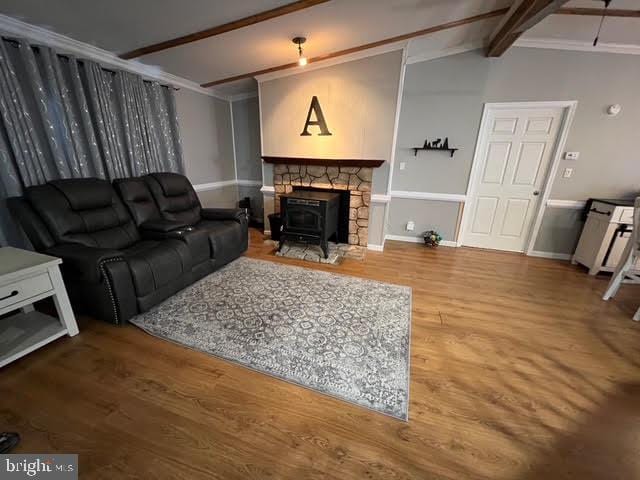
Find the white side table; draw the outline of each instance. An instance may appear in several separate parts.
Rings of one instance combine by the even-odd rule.
[[[77,335],[79,331],[59,269],[62,259],[12,247],[0,248],[0,315],[19,310],[16,314],[0,319],[0,368],[17,359],[66,334],[72,336]],[[55,318],[36,311],[31,304],[48,297],[53,297],[59,318]]]

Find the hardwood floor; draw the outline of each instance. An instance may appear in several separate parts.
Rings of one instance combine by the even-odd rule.
[[[132,326],[119,328],[82,318],[80,336],[64,338],[3,369],[0,375],[0,430],[18,430],[24,436],[19,451],[80,453],[80,478],[285,479],[543,479],[640,478],[640,325],[630,320],[640,302],[639,287],[623,286],[618,296],[607,303],[600,299],[609,277],[589,277],[583,268],[558,261],[463,248],[430,250],[416,244],[388,242],[383,253],[369,252],[364,263],[349,259],[339,266],[324,266],[274,257],[255,230],[249,256],[412,286],[413,290],[410,420],[405,423],[150,336]]]

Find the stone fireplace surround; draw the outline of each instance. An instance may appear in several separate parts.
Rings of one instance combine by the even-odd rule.
[[[350,194],[349,215],[349,227],[348,244],[353,245],[367,246],[368,240],[369,213],[370,207],[373,169],[370,167],[350,166],[320,165],[290,164],[274,164],[273,182],[275,194],[275,211],[280,212],[280,194],[293,192],[294,187],[308,187],[321,189],[342,190],[348,190]]]

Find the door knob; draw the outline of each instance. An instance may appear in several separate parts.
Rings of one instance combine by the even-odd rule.
[[[538,196],[540,192],[536,190],[536,191],[533,192],[534,197],[535,196]]]

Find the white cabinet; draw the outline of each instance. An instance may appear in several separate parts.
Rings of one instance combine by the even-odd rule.
[[[589,268],[589,275],[595,275],[601,271],[613,272],[621,257],[633,227],[633,200],[594,200],[591,205],[588,217],[572,260],[573,263],[579,263]]]

